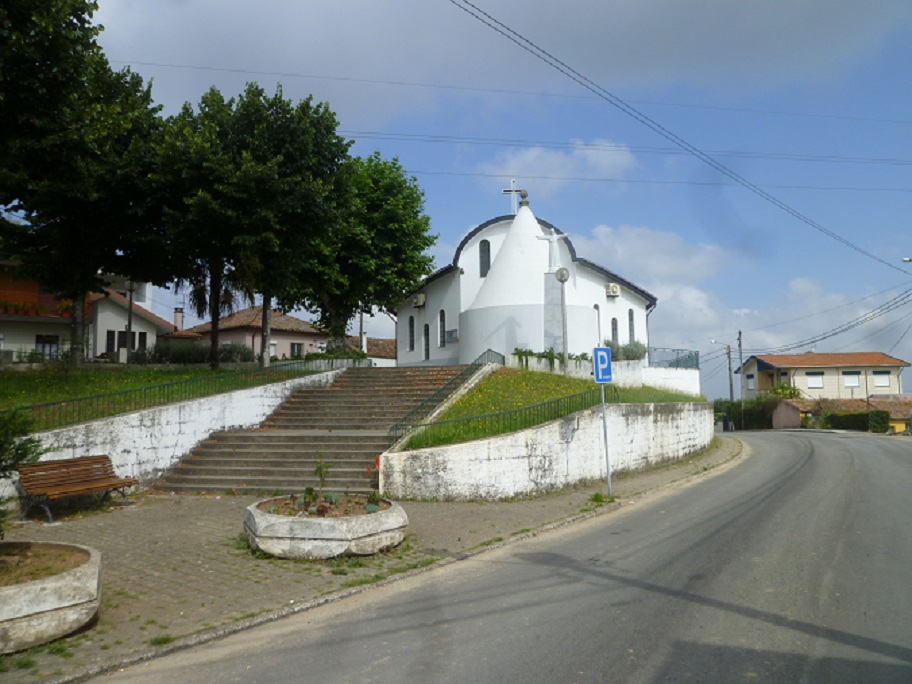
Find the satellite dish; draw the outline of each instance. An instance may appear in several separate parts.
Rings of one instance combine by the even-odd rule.
[[[560,267],[555,273],[555,277],[559,282],[564,283],[568,281],[570,277],[570,274],[568,269],[564,267]]]

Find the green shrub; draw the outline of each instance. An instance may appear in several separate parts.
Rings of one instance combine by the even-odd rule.
[[[890,415],[888,411],[880,410],[872,410],[869,415],[869,430],[873,433],[886,433],[890,426]]]
[[[736,430],[772,429],[772,416],[781,399],[774,396],[766,396],[743,402],[743,410],[741,400],[731,401],[720,399],[714,400],[714,411],[718,414],[726,414],[732,422]]]
[[[12,476],[18,465],[35,462],[46,451],[37,438],[28,436],[32,421],[28,415],[17,411],[8,411],[0,414],[0,480],[6,479]],[[0,499],[0,540],[4,536],[3,527],[7,514],[4,501]]]

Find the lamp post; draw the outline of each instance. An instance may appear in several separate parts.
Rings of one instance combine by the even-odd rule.
[[[562,267],[555,272],[555,276],[561,287],[561,306],[563,349],[562,352],[563,374],[568,376],[568,336],[567,323],[566,300],[566,284],[570,276],[569,269]]]
[[[728,374],[730,394],[730,401],[734,402],[733,378],[732,369],[731,348],[730,344],[718,342],[714,339],[710,340],[711,344],[724,345],[726,349],[727,360],[728,364]]]
[[[600,308],[598,303],[592,305],[596,312],[597,316],[597,334],[596,347],[601,346],[602,342],[601,333],[600,312]]]

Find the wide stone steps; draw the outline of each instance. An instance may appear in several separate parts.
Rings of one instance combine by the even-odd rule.
[[[256,429],[216,433],[196,447],[155,485],[155,489],[178,492],[248,492],[269,495],[301,492],[307,487],[320,487],[315,471],[318,460],[330,465],[324,491],[366,493],[376,488],[376,473],[372,471],[376,458],[393,444],[387,429],[461,371],[461,366],[428,369],[371,368],[348,369],[329,387],[304,389],[292,395]]]

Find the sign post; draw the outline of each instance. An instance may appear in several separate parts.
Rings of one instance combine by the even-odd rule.
[[[607,425],[607,417],[604,386],[612,381],[611,352],[610,347],[595,347],[593,355],[594,380],[600,385],[601,396],[604,439],[608,490],[608,496],[612,498],[612,484]]]

